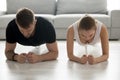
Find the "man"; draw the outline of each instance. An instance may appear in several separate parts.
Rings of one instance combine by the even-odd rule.
[[[51,23],[45,19],[40,17],[35,18],[33,11],[27,8],[23,8],[19,10],[18,11],[16,15],[16,18],[11,21],[8,25],[6,31],[6,41],[5,54],[8,60],[16,61],[20,63],[25,63],[26,61],[26,60],[30,63],[34,63],[42,61],[53,60],[57,58],[58,54],[58,49],[56,40],[56,36],[55,31]],[[23,53],[15,53],[16,44],[18,43],[23,45],[32,46],[40,46],[42,44],[46,44],[47,49],[48,47],[48,52],[45,54],[40,55],[33,53],[35,52]]]

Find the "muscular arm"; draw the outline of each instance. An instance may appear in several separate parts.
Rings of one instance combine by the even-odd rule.
[[[5,53],[6,56],[8,60],[12,60],[12,58],[15,53],[14,51],[16,46],[16,43],[11,44],[11,43],[6,42]]]
[[[46,45],[48,49],[48,52],[45,54],[39,55],[39,61],[43,61],[52,60],[56,59],[58,56],[58,51],[57,42],[53,42],[55,43],[47,43]]]

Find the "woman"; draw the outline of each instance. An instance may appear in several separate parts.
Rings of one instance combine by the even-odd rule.
[[[67,33],[67,50],[68,58],[72,61],[78,62],[82,64],[88,63],[87,62],[87,60],[89,64],[94,64],[105,61],[108,59],[109,55],[109,44],[108,33],[105,25],[99,21],[94,19],[91,17],[87,15],[83,17],[79,20],[74,23],[70,26],[69,27]],[[102,55],[96,58],[92,55],[86,55],[86,54],[81,57],[75,56],[74,52],[73,54],[74,46],[73,48],[74,44],[74,38],[75,38],[77,42],[81,45],[83,45],[88,44],[93,45],[101,41],[102,51]]]

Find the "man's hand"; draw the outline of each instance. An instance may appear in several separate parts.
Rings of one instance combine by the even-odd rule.
[[[39,62],[39,55],[37,55],[31,52],[29,52],[27,56],[27,58],[28,62],[33,63]]]
[[[87,62],[87,56],[85,55],[84,54],[81,58],[80,63],[82,64],[86,64]]]
[[[16,55],[16,58],[17,62],[21,63],[25,63],[26,61],[26,53],[23,53],[19,55]]]

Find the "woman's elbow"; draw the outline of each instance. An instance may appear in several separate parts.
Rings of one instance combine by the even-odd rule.
[[[73,55],[68,55],[68,59],[70,60],[73,60]]]
[[[106,62],[108,60],[109,56],[107,53],[106,55],[103,56],[105,56],[104,59]]]

